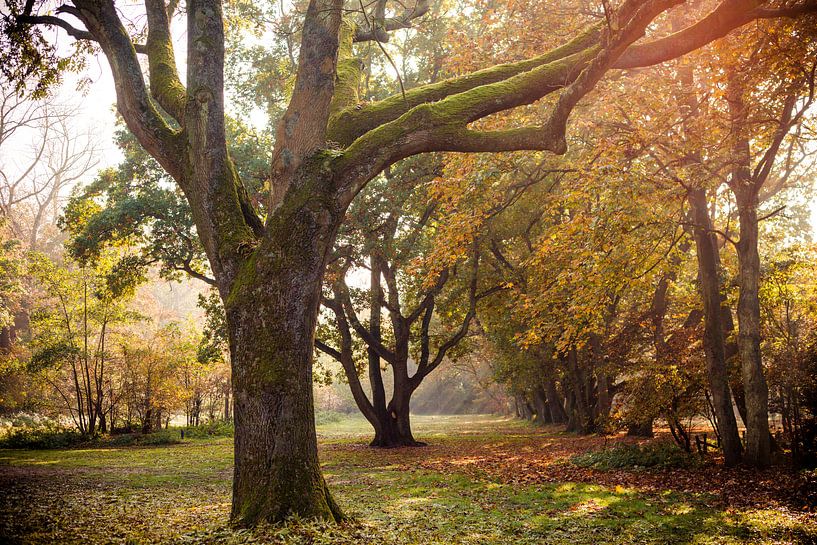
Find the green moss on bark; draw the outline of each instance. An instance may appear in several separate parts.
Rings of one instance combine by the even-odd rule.
[[[345,147],[362,135],[382,125],[397,119],[411,109],[421,104],[439,101],[449,96],[461,94],[472,89],[503,81],[543,65],[547,65],[585,50],[597,44],[601,26],[595,24],[573,40],[542,55],[519,62],[498,65],[464,76],[426,85],[407,91],[405,97],[401,94],[359,108],[349,107],[339,113],[331,120],[327,137]]]
[[[338,55],[335,86],[330,112],[334,115],[343,109],[355,106],[359,101],[359,95],[358,91],[362,72],[362,63],[354,54],[353,47],[353,40],[356,29],[355,24],[348,18],[344,18],[340,29]]]

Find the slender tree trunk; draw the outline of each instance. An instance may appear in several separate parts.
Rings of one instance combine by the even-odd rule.
[[[760,307],[759,300],[760,260],[758,250],[758,233],[757,198],[750,197],[738,200],[738,207],[740,223],[740,240],[737,246],[740,270],[739,279],[738,326],[738,347],[742,364],[742,374],[744,387],[746,411],[746,449],[744,455],[744,461],[752,466],[763,467],[770,465],[771,440],[768,423],[768,387],[765,379],[760,348]]]
[[[612,402],[610,394],[610,380],[604,369],[604,360],[602,336],[597,333],[590,333],[590,353],[593,363],[594,374],[596,375],[596,383],[595,385],[597,401],[594,408],[594,420],[597,422],[608,417]],[[589,387],[588,391],[593,391]]]
[[[721,317],[721,302],[719,277],[716,254],[717,248],[707,207],[706,191],[702,188],[689,191],[689,200],[693,215],[695,239],[699,271],[700,293],[703,300],[705,323],[704,346],[715,414],[721,436],[721,442],[726,466],[733,466],[741,461],[741,443],[735,418],[729,386],[725,355],[723,327]]]
[[[399,446],[399,441],[396,435],[396,431],[391,424],[391,419],[387,409],[385,391],[380,364],[381,360],[374,347],[368,347],[368,373],[372,396],[372,406],[375,420],[371,422],[375,431],[375,436],[369,446],[378,447],[384,447]],[[370,259],[371,274],[370,281],[370,318],[369,329],[373,339],[377,342],[381,342],[381,305],[380,301],[381,287],[381,270],[376,256],[372,255]]]
[[[226,423],[230,420],[230,390],[229,386],[225,388],[223,393],[224,399],[224,407],[223,418]]]

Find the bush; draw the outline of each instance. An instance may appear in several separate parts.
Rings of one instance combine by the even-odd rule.
[[[35,449],[50,449],[74,447],[89,442],[91,438],[84,436],[76,431],[55,426],[27,427],[14,428],[0,439],[0,448]]]
[[[101,437],[96,442],[103,446],[150,446],[176,444],[181,442],[181,437],[178,429],[165,429],[146,434],[140,433],[131,433]]]
[[[335,411],[327,410],[316,410],[315,417],[316,424],[317,426],[330,424],[337,423],[343,420],[347,416],[343,414]]]
[[[605,470],[628,468],[668,468],[693,467],[700,464],[700,459],[682,450],[672,443],[667,442],[649,443],[643,446],[627,444],[618,445],[612,448],[588,452],[571,457],[571,461],[575,466]]]
[[[232,422],[220,421],[210,423],[198,426],[188,427],[184,428],[185,438],[197,439],[217,437],[234,437],[234,427]]]
[[[151,434],[133,433],[114,435],[84,435],[72,428],[66,428],[49,420],[33,425],[15,426],[8,431],[0,440],[0,448],[27,449],[40,450],[94,446],[128,446],[173,444],[181,442],[179,430],[161,430]]]

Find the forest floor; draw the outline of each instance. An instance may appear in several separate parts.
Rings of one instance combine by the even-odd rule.
[[[226,523],[230,508],[232,440],[228,438],[186,440],[181,444],[165,446],[60,450],[0,450],[0,543],[141,543],[422,544],[658,544],[817,543],[817,517],[801,504],[797,474],[781,468],[755,473],[740,469],[727,470],[709,461],[686,469],[623,469],[607,471],[579,467],[570,462],[574,455],[611,446],[624,438],[579,437],[517,421],[487,416],[415,417],[416,436],[429,443],[428,447],[386,450],[368,448],[366,423],[357,418],[319,427],[322,467],[339,504],[353,520],[340,526],[294,520],[284,525],[267,526],[251,531],[231,529]]]

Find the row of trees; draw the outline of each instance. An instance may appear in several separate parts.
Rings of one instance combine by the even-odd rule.
[[[578,128],[568,161],[528,158],[499,159],[511,165],[494,169],[499,189],[489,202],[466,203],[458,213],[487,218],[497,201],[510,202],[512,216],[486,222],[495,269],[514,295],[512,303],[490,311],[490,334],[509,355],[500,375],[523,396],[522,411],[534,410],[542,420],[568,421],[568,428],[589,432],[606,427],[613,416],[630,424],[634,432],[649,433],[651,420],[663,416],[681,446],[691,448],[685,419],[702,413],[711,415],[727,464],[769,465],[773,444],[768,425],[770,396],[767,378],[777,366],[787,366],[773,347],[781,343],[813,351],[805,301],[792,299],[782,304],[785,290],[772,297],[765,282],[774,282],[779,265],[797,254],[801,273],[811,263],[800,248],[811,240],[802,203],[812,189],[813,125],[807,113],[813,102],[815,65],[814,40],[808,29],[789,22],[776,22],[735,33],[715,46],[680,60],[605,83],[598,89],[609,99],[587,107],[593,122]],[[805,314],[780,321],[780,305],[797,303]],[[802,434],[787,423],[786,441],[794,448],[801,448]],[[513,357],[520,346],[528,348],[530,362],[519,367]],[[745,443],[740,440],[733,402],[746,426]],[[800,275],[789,289],[809,289],[812,279]],[[486,172],[485,162],[465,166],[473,172]],[[686,23],[679,15],[669,23],[678,30]],[[531,186],[537,187],[521,199],[515,192]],[[610,405],[617,394],[622,394],[614,415]],[[807,385],[797,397],[809,404]],[[773,393],[784,385],[774,381]],[[771,402],[780,408],[776,393]]]

